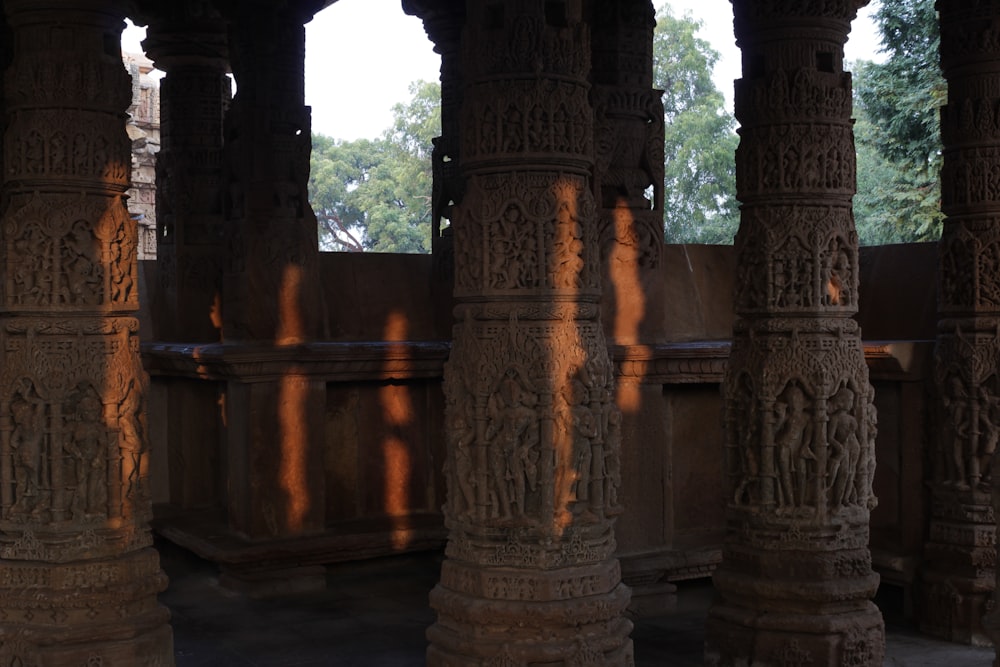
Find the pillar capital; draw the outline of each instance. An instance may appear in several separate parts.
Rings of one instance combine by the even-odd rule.
[[[143,42],[143,47],[148,57],[152,59],[158,69],[168,72],[178,67],[188,66],[208,67],[222,71],[228,69],[227,25],[221,14],[208,2],[189,0],[147,10],[143,17],[147,23],[147,36]]]

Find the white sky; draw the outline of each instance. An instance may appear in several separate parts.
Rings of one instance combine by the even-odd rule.
[[[391,124],[391,106],[409,99],[408,84],[419,79],[437,81],[441,58],[435,53],[419,19],[404,14],[399,0],[339,0],[321,12],[307,25],[306,82],[306,103],[312,105],[313,131],[347,140],[380,135]],[[731,108],[733,81],[740,76],[740,55],[733,36],[731,4],[729,0],[668,0],[676,16],[688,14],[704,23],[699,35],[709,41],[720,54],[714,77],[718,88],[724,93]],[[880,60],[878,34],[870,18],[879,0],[860,11],[846,47],[847,60],[869,59]],[[139,52],[142,29],[128,28],[123,39],[123,50]]]

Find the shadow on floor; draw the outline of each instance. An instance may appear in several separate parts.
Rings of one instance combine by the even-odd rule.
[[[171,584],[160,599],[171,611],[177,667],[419,667],[425,665],[425,629],[435,621],[426,598],[439,577],[440,553],[411,554],[329,567],[325,591],[257,601],[219,586],[216,567],[161,539],[156,543]],[[639,620],[632,634],[637,667],[683,667],[703,665],[704,619],[713,595],[710,579],[678,583],[677,609],[670,614]],[[972,648],[922,638],[901,616],[901,598],[889,591],[878,600],[885,606],[888,632],[886,665],[913,667],[987,667],[992,664],[993,649]]]

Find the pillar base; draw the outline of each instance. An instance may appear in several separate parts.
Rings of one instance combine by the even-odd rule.
[[[745,665],[842,665],[880,667],[884,659],[884,625],[880,611],[872,602],[864,602],[856,608],[837,613],[818,615],[761,610],[725,603],[713,605],[706,623],[706,642],[705,665],[709,667]]]
[[[147,548],[117,558],[59,563],[7,560],[0,564],[0,597],[3,601],[3,619],[0,623],[0,664],[39,667],[75,667],[79,665],[155,665],[159,667],[173,664],[173,646],[168,610],[157,602],[156,594],[166,589],[166,577],[159,568],[158,556],[155,550]]]
[[[920,633],[950,642],[990,648],[994,643],[984,627],[983,620],[988,611],[988,606],[992,593],[992,586],[987,586],[988,581],[981,578],[969,578],[924,571],[920,586],[918,611]]]
[[[441,581],[430,594],[430,603],[438,615],[438,621],[426,631],[429,642],[427,664],[431,667],[486,667],[529,664],[584,665],[595,667],[628,667],[634,665],[632,641],[629,637],[633,623],[622,616],[630,598],[629,588],[618,581],[620,575],[616,561],[538,571],[511,567],[485,567],[449,560],[443,564]]]
[[[955,643],[987,647],[995,645],[984,627],[983,619],[995,586],[995,563],[996,559],[995,530],[990,494],[982,489],[965,490],[943,485],[933,487],[934,498],[933,515],[930,523],[929,540],[924,549],[923,567],[920,573],[917,614],[921,633]]]
[[[646,618],[668,614],[677,610],[677,586],[669,582],[653,582],[651,583],[629,583],[632,593],[628,611],[629,615],[633,618]]]

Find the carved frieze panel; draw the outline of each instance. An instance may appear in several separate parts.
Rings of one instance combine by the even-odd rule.
[[[3,309],[10,311],[50,310],[54,307],[88,311],[99,310],[135,310],[138,306],[135,223],[130,219],[123,202],[84,195],[43,195],[35,194],[13,198],[4,219],[2,235],[6,259],[4,274]]]
[[[603,262],[614,261],[620,263],[634,264],[639,267],[653,270],[660,265],[662,251],[662,215],[657,211],[650,211],[627,209],[627,213],[618,208],[617,210],[603,210],[598,220],[599,235],[601,240],[601,257]]]
[[[849,21],[853,20],[860,4],[858,0],[763,0],[752,2],[738,2],[733,5],[737,23],[744,21],[752,21],[756,23],[766,23],[770,21],[800,17],[808,18],[813,21],[817,18],[835,19],[843,23],[836,26],[845,36],[849,28]]]
[[[937,482],[962,490],[989,490],[992,457],[1000,440],[1000,380],[996,373],[1000,358],[1000,342],[996,335],[996,321],[993,317],[976,320],[951,322],[955,328],[948,330],[949,321],[941,321],[942,331],[938,334],[935,364],[935,380],[939,391],[943,429],[935,454],[934,477]]]
[[[976,81],[979,85],[972,89],[968,86],[963,90],[949,90],[950,103],[942,107],[940,115],[942,140],[948,146],[995,144],[1000,138],[1000,80],[984,77],[984,81]]]
[[[69,37],[70,43],[76,40],[60,28],[38,31],[37,35],[48,35],[53,41],[60,40],[48,48],[35,48],[31,60],[20,60],[5,78],[4,91],[8,111],[17,111],[23,108],[49,108],[63,106],[67,100],[73,100],[75,110],[105,112],[119,118],[132,101],[131,77],[120,62],[110,58],[101,61],[89,59],[73,60],[60,56],[66,52],[67,43],[61,41]]]
[[[739,121],[743,123],[789,123],[799,121],[811,121],[842,120],[850,117],[852,101],[852,81],[850,72],[831,73],[801,68],[790,70],[778,68],[763,77],[738,79],[735,83],[735,107]]]
[[[590,45],[588,29],[578,20],[571,20],[568,11],[573,3],[559,2],[540,5],[515,9],[496,3],[473,7],[463,45],[467,79],[480,78],[484,79],[494,75],[534,77],[538,72],[584,80],[590,71]]]
[[[853,194],[856,182],[853,133],[849,124],[822,124],[769,125],[743,131],[746,141],[741,142],[736,154],[737,169],[741,176],[737,187],[741,201],[749,201],[766,193],[774,194],[819,192],[849,196]]]
[[[779,314],[792,314],[804,312],[853,313],[857,308],[857,283],[858,269],[857,238],[850,209],[842,206],[794,205],[744,205],[741,225],[734,242],[739,261],[735,295],[737,312],[744,315]]]
[[[468,190],[458,213],[455,235],[456,269],[456,294],[566,290],[593,295],[599,286],[597,240],[591,231],[595,205],[585,179],[579,176],[524,172],[470,177]]]
[[[627,2],[595,3],[591,16],[593,50],[592,75],[596,83],[626,87],[648,88],[652,87],[652,31],[655,24],[653,4],[647,0],[631,0]]]
[[[620,416],[613,402],[611,363],[596,355],[603,340],[595,323],[552,320],[475,321],[469,310],[445,370],[449,437],[450,493],[446,511],[455,526],[465,520],[504,526],[530,526],[545,531],[552,525],[572,519],[591,524],[618,513]]]
[[[76,179],[97,187],[117,189],[123,192],[129,186],[130,162],[127,157],[131,147],[127,136],[121,131],[122,121],[118,115],[92,114],[84,117],[59,110],[32,110],[29,112],[14,112],[9,115],[9,131],[5,133],[4,160],[8,179],[13,181],[57,177],[72,180]],[[85,131],[80,128],[81,122],[94,126]]]
[[[536,155],[543,161],[575,158],[574,162],[589,162],[592,149],[592,118],[587,109],[587,88],[578,82],[544,79],[519,81],[489,82],[478,85],[474,95],[468,92],[469,101],[463,106],[464,130],[461,151],[464,168],[474,170],[479,162],[508,156],[529,157]]]
[[[736,338],[730,360],[736,376],[727,376],[724,392],[726,405],[727,463],[732,491],[731,502],[737,505],[773,507],[781,514],[822,519],[852,506],[869,509],[875,505],[871,485],[874,472],[875,413],[863,358],[858,355],[860,341],[856,338],[829,339],[827,334],[792,334],[786,337],[771,337],[767,340]]]
[[[147,519],[148,506],[144,382],[138,358],[138,324],[133,318],[92,319],[56,324],[46,320],[8,319],[0,333],[6,360],[0,379],[10,392],[0,397],[0,414],[10,415],[0,426],[0,525],[11,531],[27,523],[84,525],[102,529],[136,513]]]
[[[987,145],[974,148],[959,150],[946,148],[941,174],[942,192],[942,206],[956,214],[964,207],[995,203],[1000,200],[1000,170],[996,166],[1000,161],[1000,147]]]
[[[940,43],[941,65],[946,70],[989,62],[988,54],[1000,52],[1000,31],[995,20],[995,8],[988,2],[975,0],[947,8],[947,19],[940,21],[941,38]]]

